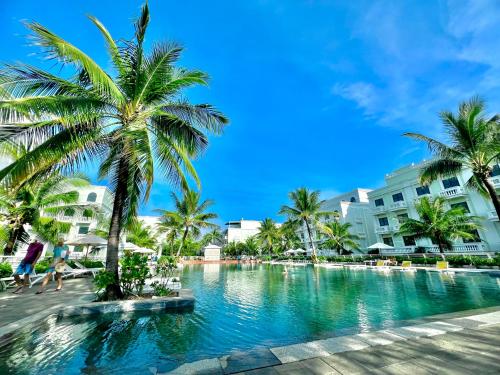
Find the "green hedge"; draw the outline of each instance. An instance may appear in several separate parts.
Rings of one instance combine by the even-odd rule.
[[[11,276],[13,272],[12,267],[9,263],[5,262],[1,262],[3,263],[0,263],[0,278],[5,278]]]

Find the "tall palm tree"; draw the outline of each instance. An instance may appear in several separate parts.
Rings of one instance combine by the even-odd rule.
[[[292,249],[296,249],[300,247],[301,241],[299,235],[296,233],[300,230],[300,226],[297,222],[285,221],[279,229],[279,233],[281,246],[283,251]]]
[[[273,220],[269,218],[265,218],[261,223],[259,231],[256,235],[256,237],[259,241],[263,247],[267,249],[270,255],[272,254],[274,245],[276,244],[279,238],[279,233],[278,228]]]
[[[422,183],[429,183],[442,176],[452,175],[460,172],[463,167],[467,167],[472,171],[472,175],[467,182],[467,186],[478,191],[491,199],[497,214],[500,218],[500,201],[493,185],[489,179],[492,172],[492,164],[500,162],[500,118],[497,114],[489,118],[484,114],[485,108],[485,102],[476,96],[468,101],[460,103],[457,115],[447,111],[441,112],[440,116],[446,132],[449,138],[450,144],[448,145],[432,138],[416,133],[405,133],[404,135],[426,143],[437,158],[423,168],[420,179]]]
[[[224,242],[224,235],[221,231],[219,227],[214,227],[211,231],[207,232],[203,237],[201,243],[205,246],[209,244],[220,245]]]
[[[311,191],[306,188],[300,188],[289,193],[289,198],[292,202],[291,206],[283,205],[278,213],[287,215],[289,221],[297,223],[306,227],[312,253],[311,258],[313,262],[317,262],[316,248],[312,234],[314,228],[320,229],[324,226],[319,220],[333,214],[333,212],[322,211],[321,207],[325,200],[320,200],[320,191]]]
[[[186,190],[182,198],[179,198],[175,193],[171,193],[171,196],[174,201],[175,210],[158,210],[162,215],[165,221],[169,221],[182,230],[182,235],[176,256],[179,257],[185,241],[189,233],[194,237],[198,237],[202,228],[215,228],[218,226],[208,221],[217,218],[216,213],[204,212],[215,203],[211,200],[206,200],[200,203],[201,194],[193,190]]]
[[[26,242],[29,238],[25,226],[30,225],[33,231],[43,239],[55,243],[59,235],[69,231],[71,224],[57,220],[57,216],[66,212],[85,214],[90,216],[92,213],[78,205],[79,192],[74,188],[88,186],[90,181],[81,175],[70,177],[66,177],[55,172],[45,178],[31,181],[14,190],[1,189],[0,194],[0,217],[7,222],[9,236],[4,250],[4,254],[13,254],[17,241]]]
[[[258,255],[259,253],[259,246],[258,239],[254,236],[250,236],[245,240],[243,244],[244,246],[244,250],[245,254],[250,255]]]
[[[150,227],[145,225],[143,221],[135,220],[127,229],[126,241],[134,244],[140,247],[151,249],[156,249],[157,243],[153,232]]]
[[[199,181],[191,161],[205,149],[208,143],[207,133],[220,133],[227,122],[227,118],[208,104],[193,105],[181,98],[181,93],[187,87],[207,83],[208,76],[200,71],[180,68],[175,65],[183,49],[175,43],[154,43],[150,54],[146,54],[144,42],[150,18],[147,2],[134,25],[136,35],[130,40],[116,41],[102,23],[94,17],[89,18],[103,35],[110,56],[112,71],[107,72],[82,51],[38,23],[29,23],[28,27],[34,34],[34,40],[48,55],[65,67],[65,73],[73,66],[75,75],[65,78],[26,64],[6,65],[0,76],[0,85],[6,99],[0,102],[0,121],[5,124],[0,138],[20,142],[26,138],[37,139],[38,146],[22,158],[0,171],[0,180],[12,186],[32,177],[64,168],[74,168],[90,160],[100,159],[99,177],[108,178],[115,192],[107,248],[106,269],[114,275],[115,281],[106,289],[106,299],[122,298],[118,277],[118,249],[120,234],[125,225],[136,217],[140,201],[148,199],[153,182],[154,170],[159,168],[171,183],[187,188],[186,173]]]
[[[451,249],[452,245],[452,241],[460,238],[467,239],[476,239],[474,232],[481,227],[476,222],[476,218],[465,214],[463,207],[456,207],[446,210],[446,199],[440,196],[433,199],[426,197],[419,200],[415,207],[420,218],[419,220],[409,218],[401,225],[399,234],[405,236],[412,236],[416,239],[425,238],[431,239],[433,243],[437,244],[441,253],[446,249]]]
[[[340,256],[347,248],[354,249],[359,249],[359,245],[357,241],[360,239],[358,235],[351,234],[349,230],[352,225],[351,223],[345,223],[343,224],[336,220],[326,223],[322,231],[328,238],[323,242],[322,247],[330,249],[335,249]]]

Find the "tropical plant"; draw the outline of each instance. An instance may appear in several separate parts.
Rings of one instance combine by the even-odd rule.
[[[123,292],[127,295],[130,295],[134,293],[141,294],[147,277],[149,276],[149,268],[147,263],[148,261],[147,256],[137,253],[126,252],[120,261],[121,265],[121,274],[120,281]]]
[[[485,108],[485,102],[476,96],[468,101],[460,103],[457,115],[447,111],[440,112],[440,116],[445,130],[449,138],[450,144],[448,145],[432,138],[416,133],[405,133],[404,135],[427,143],[430,150],[436,156],[436,160],[430,162],[423,169],[420,177],[421,183],[429,183],[440,177],[453,175],[459,173],[465,166],[472,171],[472,175],[467,182],[467,187],[474,189],[491,199],[497,214],[500,218],[500,201],[494,186],[489,179],[492,173],[492,164],[500,162],[500,116],[496,115],[489,118],[484,114]]]
[[[204,234],[202,239],[201,241],[204,247],[205,246],[209,244],[220,245],[224,244],[224,235],[221,231],[219,227],[215,227],[210,231]]]
[[[75,188],[89,185],[88,179],[82,175],[76,175],[72,177],[67,177],[55,172],[43,179],[37,179],[25,184],[14,190],[1,189],[0,194],[0,218],[7,223],[8,240],[4,250],[4,254],[11,254],[16,248],[18,241],[28,243],[29,236],[25,226],[30,225],[34,233],[42,239],[54,243],[62,233],[67,233],[71,227],[71,223],[59,221],[56,216],[68,212],[92,215],[88,208],[83,209],[78,203],[78,192]]]
[[[157,280],[152,283],[151,286],[153,290],[154,295],[159,296],[167,296],[171,294],[173,290],[169,287],[173,279],[174,274],[177,268],[177,260],[175,257],[167,256],[161,256],[158,260],[155,270]]]
[[[281,214],[287,215],[289,221],[306,227],[310,245],[312,251],[311,258],[312,262],[317,262],[316,247],[313,238],[313,230],[316,229],[321,230],[323,226],[320,220],[334,214],[333,212],[322,211],[321,207],[324,201],[320,199],[320,195],[319,191],[311,191],[306,188],[300,188],[289,193],[289,199],[293,202],[291,206],[286,205],[282,206],[279,212]]]
[[[480,227],[476,222],[476,218],[465,213],[463,207],[456,206],[450,209],[446,209],[446,200],[442,197],[438,197],[431,199],[427,197],[423,197],[415,205],[416,210],[420,218],[419,220],[410,218],[404,221],[400,228],[399,234],[403,236],[411,236],[416,239],[427,238],[439,246],[439,249],[442,254],[446,249],[451,249],[452,245],[452,241],[461,238],[471,240],[476,239],[476,232]]]
[[[182,235],[176,255],[178,257],[179,257],[185,241],[189,233],[194,237],[199,237],[202,228],[216,228],[215,224],[208,221],[217,218],[216,213],[204,212],[215,203],[211,200],[206,200],[200,203],[201,194],[193,190],[188,189],[184,193],[182,199],[172,192],[171,196],[174,201],[175,210],[158,210],[163,216],[163,222],[169,223],[175,227],[181,229]]]
[[[300,230],[300,225],[296,220],[295,222],[291,221],[287,221],[279,228],[280,246],[283,252],[288,250],[300,248],[301,244],[301,240],[297,232]]]
[[[98,175],[109,180],[115,193],[107,247],[106,269],[115,274],[115,282],[107,287],[108,298],[120,298],[122,294],[118,281],[118,250],[120,235],[124,226],[136,217],[140,201],[148,199],[153,182],[154,170],[160,168],[171,183],[187,188],[186,173],[200,183],[191,161],[205,149],[208,143],[207,133],[220,133],[228,119],[208,104],[193,105],[181,98],[181,91],[190,86],[207,83],[208,77],[204,72],[175,67],[183,48],[174,43],[157,43],[152,45],[152,53],[146,55],[144,41],[150,18],[147,2],[135,24],[135,34],[132,40],[115,41],[102,23],[94,17],[89,17],[103,35],[111,60],[113,70],[108,73],[85,53],[38,23],[27,23],[28,27],[34,34],[34,41],[52,58],[64,66],[64,77],[24,64],[6,65],[0,76],[0,83],[5,100],[0,101],[0,120],[4,124],[0,138],[20,143],[24,139],[37,139],[37,147],[0,172],[0,179],[10,186],[16,186],[28,179],[58,170],[75,168],[88,160],[102,160]],[[74,74],[68,74],[73,66]]]
[[[126,241],[134,244],[141,247],[149,249],[156,249],[157,243],[155,236],[151,228],[145,225],[143,221],[135,220],[127,229],[127,234]]]
[[[359,245],[357,241],[360,240],[358,236],[350,233],[349,229],[351,228],[352,224],[350,223],[345,223],[343,224],[338,221],[332,221],[325,224],[323,229],[323,233],[327,236],[327,239],[322,243],[322,247],[328,249],[335,249],[339,255],[343,254],[345,252],[349,249],[359,249]]]
[[[258,255],[260,251],[258,239],[254,236],[249,236],[243,243],[243,252],[244,254],[253,256]]]
[[[264,249],[268,250],[270,256],[273,252],[273,247],[277,245],[279,240],[279,232],[278,228],[273,220],[269,218],[265,218],[261,223],[259,231],[256,235],[256,237]]]

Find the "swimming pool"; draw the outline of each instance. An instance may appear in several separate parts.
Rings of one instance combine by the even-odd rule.
[[[395,326],[403,320],[469,309],[500,305],[500,278],[486,275],[461,274],[451,275],[421,271],[415,273],[394,271],[388,273],[371,270],[336,270],[310,266],[289,268],[288,274],[283,274],[282,266],[260,265],[222,265],[212,264],[186,266],[182,272],[183,286],[192,289],[197,300],[194,310],[178,314],[162,313],[124,315],[86,316],[68,319],[51,318],[34,327],[28,327],[0,346],[0,374],[105,373],[147,373],[150,366],[162,372],[178,367],[182,363],[229,354],[233,351],[276,346]]]

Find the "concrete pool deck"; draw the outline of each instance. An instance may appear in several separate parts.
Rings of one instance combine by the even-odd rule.
[[[413,374],[495,374],[500,372],[500,307],[489,308],[435,316],[413,321],[416,324],[347,336],[343,336],[274,348],[258,350],[184,364],[167,374],[238,374],[267,375],[290,374]]]

